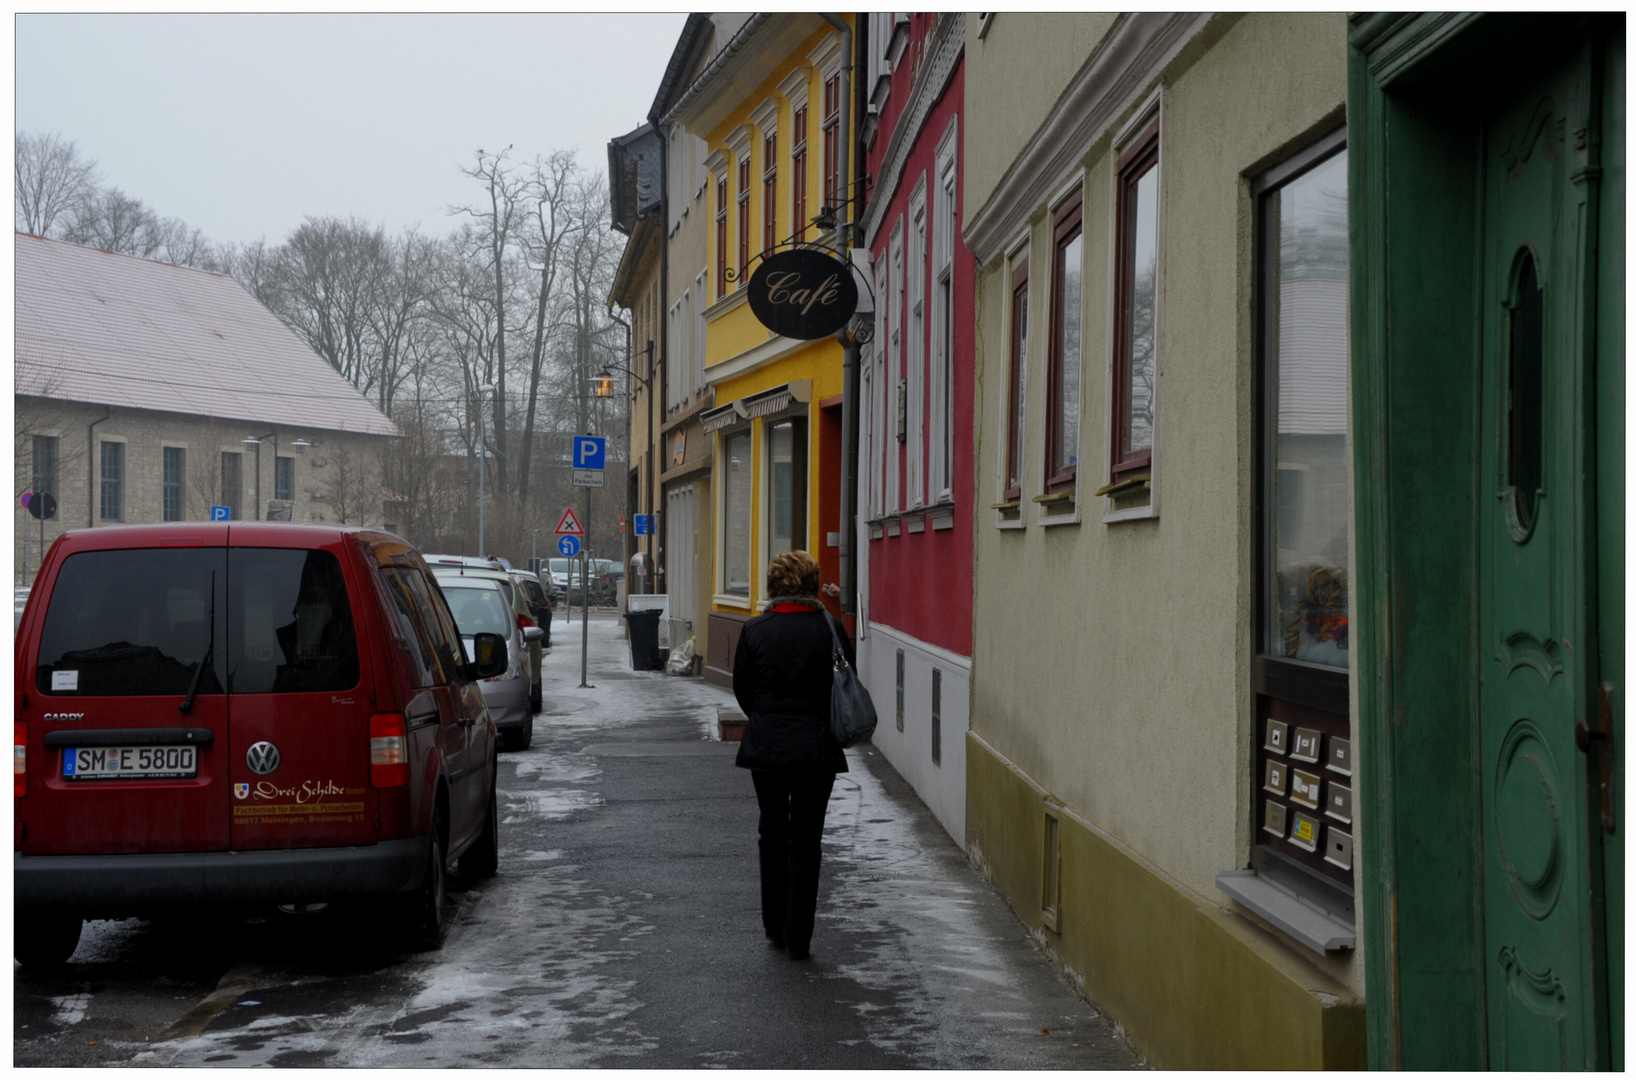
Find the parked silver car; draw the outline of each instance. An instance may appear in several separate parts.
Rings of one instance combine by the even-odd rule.
[[[468,655],[473,655],[474,635],[484,632],[502,635],[507,639],[508,667],[503,674],[479,681],[479,685],[490,714],[508,750],[526,750],[532,741],[533,715],[528,655],[528,645],[543,637],[543,631],[537,626],[521,627],[516,620],[502,585],[489,578],[437,576],[436,580],[447,600]]]

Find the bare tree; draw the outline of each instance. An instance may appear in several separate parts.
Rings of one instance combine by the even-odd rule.
[[[526,218],[527,236],[525,243],[530,269],[540,275],[534,306],[535,314],[529,372],[526,414],[522,428],[517,485],[517,502],[520,510],[526,511],[529,495],[529,484],[547,333],[547,313],[552,303],[565,240],[575,227],[578,207],[569,204],[572,182],[579,170],[572,152],[557,151],[547,159],[536,158],[527,190],[528,208]]]
[[[162,247],[162,226],[156,215],[138,199],[127,196],[119,188],[109,188],[97,192],[78,203],[63,231],[63,239],[75,243],[142,258],[154,258]]]
[[[17,229],[36,236],[55,236],[54,229],[79,204],[94,193],[99,182],[94,160],[81,158],[73,141],[62,139],[60,134],[39,133],[29,134],[18,133],[15,137],[14,212]]]
[[[330,452],[327,461],[326,475],[306,491],[308,496],[328,503],[338,524],[366,523],[371,514],[371,490],[379,495],[379,484],[371,487],[368,464],[361,454],[342,444]]]

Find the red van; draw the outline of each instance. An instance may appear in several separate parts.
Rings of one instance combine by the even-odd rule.
[[[497,868],[496,733],[476,681],[507,669],[506,644],[497,634],[478,635],[469,661],[444,600],[418,552],[395,535],[341,525],[244,522],[147,525],[68,531],[49,549],[16,636],[14,881],[17,958],[26,964],[62,962],[74,953],[84,918],[124,916],[176,904],[235,901],[301,904],[364,896],[385,897],[407,926],[411,947],[434,948],[443,940],[445,877],[452,859],[473,876],[491,876]]]

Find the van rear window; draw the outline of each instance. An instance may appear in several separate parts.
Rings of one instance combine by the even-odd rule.
[[[347,690],[359,682],[359,659],[351,609],[340,565],[329,552],[285,549],[169,549],[86,551],[65,559],[54,586],[42,631],[35,683],[40,693],[83,696],[186,695],[201,661],[206,662],[197,693],[279,693]]]
[[[226,583],[225,551],[219,548],[88,551],[67,557],[58,573],[41,633],[35,683],[39,693],[92,696],[186,695],[200,664],[209,652],[211,658],[199,680],[199,694],[222,694],[226,622],[220,603]],[[210,625],[214,608],[216,648],[211,649]]]
[[[229,608],[231,613],[229,693],[246,694],[340,691],[354,687],[359,679],[359,660],[351,608],[341,568],[332,553],[317,550],[232,548],[228,556]]]

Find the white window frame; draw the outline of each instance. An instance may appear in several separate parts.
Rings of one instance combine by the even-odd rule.
[[[926,504],[926,437],[925,396],[927,373],[928,315],[926,294],[929,256],[928,233],[927,181],[924,172],[918,179],[909,201],[909,225],[906,291],[908,330],[906,337],[905,364],[908,393],[908,469],[906,477],[906,507],[914,510]]]
[[[690,332],[693,338],[693,366],[686,385],[689,399],[701,400],[706,390],[705,370],[707,365],[706,344],[706,324],[703,312],[707,305],[709,270],[708,263],[697,273],[692,290],[695,300],[690,316]]]
[[[891,334],[895,325],[891,321],[889,257],[884,252],[875,267],[875,294],[882,299],[877,312],[878,325],[874,339],[872,365],[875,377],[872,397],[873,425],[870,464],[871,480],[870,516],[877,519],[885,515],[887,507],[887,465],[892,436],[889,429],[891,410],[890,348]]]
[[[771,528],[773,509],[772,437],[775,426],[790,421],[801,420],[805,428],[806,444],[804,449],[807,467],[804,488],[806,503],[801,515],[805,523],[805,534],[803,538],[792,537],[793,548],[810,550],[805,543],[796,541],[811,537],[815,523],[810,512],[813,486],[817,479],[814,475],[813,419],[810,408],[805,405],[761,418],[757,422],[758,432],[753,436],[752,443],[758,464],[755,490],[757,526],[753,532],[753,561],[756,583],[766,582],[771,558]],[[770,599],[763,595],[756,604],[757,610],[764,610]]]
[[[900,214],[894,222],[890,237],[890,296],[891,318],[887,357],[887,426],[889,430],[886,481],[887,488],[886,513],[895,513],[903,509],[902,476],[906,445],[897,440],[897,421],[899,405],[900,383],[904,379],[902,331],[904,307],[904,220]]]
[[[933,399],[929,428],[931,457],[930,486],[937,503],[953,502],[953,447],[950,441],[955,426],[954,379],[954,310],[956,305],[953,259],[957,225],[957,185],[956,160],[958,117],[954,117],[939,143],[936,154],[935,225],[933,232],[933,287],[931,331],[931,384]]]
[[[685,306],[683,299],[679,299],[670,307],[667,329],[666,350],[672,361],[666,374],[666,410],[672,411],[680,407],[683,398],[682,387],[689,362],[684,333]]]
[[[726,529],[727,471],[731,464],[726,453],[725,444],[729,437],[745,434],[749,436],[751,478],[749,488],[751,495],[749,510],[753,517],[755,504],[757,455],[755,422],[723,428],[715,434],[714,460],[719,464],[718,482],[712,484],[715,535],[714,580],[712,584],[713,603],[750,611],[757,591],[754,568],[759,565],[755,527],[749,529],[751,579],[745,597],[727,592],[728,578],[726,567],[728,535]]]
[[[1032,251],[1032,228],[1026,228],[1007,248],[1003,264],[1003,302],[1001,324],[1001,339],[1006,357],[1004,403],[1000,411],[1000,436],[994,475],[994,498],[997,503],[1005,502],[1008,488],[1010,441],[1014,436],[1010,406],[1010,386],[1014,365],[1021,365],[1020,407],[1025,433],[1028,426],[1027,418],[1035,413],[1028,396],[1040,379],[1029,380],[1030,359],[1036,344],[1038,322],[1034,310],[1038,297],[1034,276],[1037,263]],[[1029,265],[1027,304],[1028,330],[1024,339],[1022,356],[1013,355],[1014,322],[1012,280],[1019,265],[1025,262]],[[995,526],[1001,529],[1024,529],[1027,517],[1020,508],[1028,506],[1031,497],[1030,442],[1026,437],[1019,451],[1019,511],[1014,518],[995,510]]]

